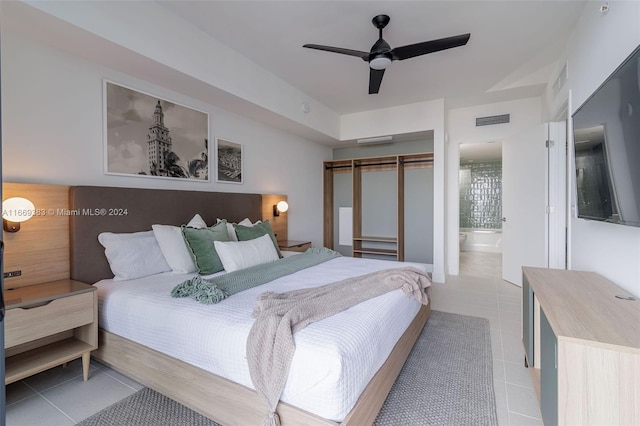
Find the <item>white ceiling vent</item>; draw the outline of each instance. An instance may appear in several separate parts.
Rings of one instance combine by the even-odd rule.
[[[510,114],[502,114],[504,115],[499,115],[483,117],[476,117],[476,127],[481,126],[493,125],[500,124],[510,123]]]

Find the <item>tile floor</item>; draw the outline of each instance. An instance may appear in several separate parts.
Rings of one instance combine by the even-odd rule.
[[[499,254],[471,252],[461,252],[461,275],[447,277],[447,284],[433,284],[433,309],[461,314],[488,318],[490,323],[493,354],[494,383],[499,425],[542,425],[541,417],[529,374],[523,365],[524,354],[520,338],[520,288],[500,279],[501,258]],[[81,363],[76,361],[69,364],[66,368],[58,367],[7,386],[7,426],[60,426],[73,425],[108,406],[141,389],[142,385],[92,360],[89,382],[83,382]]]
[[[460,256],[460,276],[448,276],[446,284],[433,284],[433,309],[460,314],[487,318],[490,324],[493,358],[494,388],[495,392],[499,425],[523,426],[528,425],[542,425],[541,415],[529,372],[524,366],[524,351],[521,341],[521,288],[501,279],[501,254],[463,251]]]

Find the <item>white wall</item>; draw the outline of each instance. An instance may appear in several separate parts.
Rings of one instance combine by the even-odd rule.
[[[448,125],[447,144],[447,196],[446,200],[448,221],[447,228],[447,245],[448,273],[456,276],[459,272],[459,252],[458,245],[459,223],[459,145],[465,143],[480,143],[494,141],[501,141],[505,144],[510,137],[516,135],[541,123],[542,117],[541,113],[542,109],[541,98],[530,98],[516,101],[504,102],[449,110],[447,118]],[[491,116],[510,113],[510,123],[506,124],[476,127],[474,122],[477,117]]]
[[[70,49],[85,49],[81,40],[91,34],[94,46],[117,46],[138,55],[147,61],[151,60],[196,79],[242,100],[313,129],[337,139],[339,127],[339,115],[275,75],[198,29],[156,2],[146,1],[28,1],[23,4],[19,2],[7,2],[3,5],[3,13],[10,13],[10,20],[25,20],[21,25],[30,27],[28,31],[45,32],[45,27],[53,33],[51,43],[64,32],[66,36],[62,41]],[[117,49],[105,48],[101,50],[104,56],[122,59],[127,53]],[[312,113],[305,114],[300,110],[303,101],[310,105]],[[173,29],[170,31],[161,31],[165,27]],[[74,26],[62,25],[63,21]]]
[[[588,1],[567,45],[567,61],[569,73],[567,85],[571,115],[585,101],[640,43],[640,1],[609,1],[609,13],[604,15],[599,12],[600,3]],[[574,200],[572,199],[572,211],[570,223],[570,269],[596,271],[633,294],[640,297],[640,228],[636,228],[600,222],[587,221],[575,218]],[[571,162],[569,176],[569,193],[574,194],[574,166]],[[570,137],[569,152],[573,152],[573,141]]]
[[[299,240],[311,240],[315,246],[322,244],[322,184],[322,161],[331,159],[331,149],[208,104],[105,67],[8,31],[2,31],[3,181],[176,189],[210,191],[288,194],[289,203],[289,238]],[[244,144],[244,184],[236,185],[217,183],[106,175],[103,172],[103,115],[102,82],[103,78],[210,113],[210,142],[217,136]]]
[[[2,96],[17,102],[4,114],[16,122],[6,130],[18,139],[39,140],[37,152],[50,151],[53,157],[36,155],[27,167],[31,172],[20,172],[18,166],[5,169],[6,179],[81,179],[84,183],[95,184],[108,178],[111,185],[155,187],[158,183],[103,176],[96,172],[101,165],[95,158],[102,151],[94,145],[101,137],[101,118],[94,114],[102,104],[93,97],[99,80],[103,77],[212,113],[212,128],[215,134],[244,143],[250,136],[255,136],[256,152],[254,159],[246,158],[247,192],[288,192],[292,206],[290,213],[290,237],[320,243],[321,181],[310,177],[327,157],[325,148],[306,145],[308,141],[268,127],[273,121],[315,139],[321,133],[329,137],[347,139],[340,131],[349,128],[348,135],[402,134],[432,129],[434,136],[434,281],[444,282],[444,140],[444,99],[385,110],[370,111],[358,117],[368,124],[362,125],[348,117],[344,120],[265,70],[178,19],[170,25],[181,28],[177,40],[157,31],[157,22],[168,22],[167,11],[153,3],[83,2],[35,2],[13,2],[2,5],[3,32],[39,40],[40,49],[48,45],[53,53],[40,52],[33,54],[55,62],[55,66],[26,57],[30,53],[17,48],[3,55],[20,53],[29,69],[24,71],[9,62],[7,73],[36,79],[35,84],[22,84]],[[67,152],[82,154],[85,161],[50,172],[50,158],[64,157]],[[16,139],[5,138],[8,158],[24,156],[25,152]],[[65,104],[49,116],[45,105],[34,106],[36,99],[50,105],[63,99],[74,104],[72,110]],[[305,204],[297,221],[294,209],[296,193],[313,198],[313,203]],[[50,129],[29,126],[27,117],[42,115]],[[63,53],[89,59],[81,64],[59,59]],[[310,102],[312,114],[305,116],[300,112],[300,101]],[[251,109],[253,115],[233,118],[231,111]],[[279,171],[258,167],[252,161],[282,166]],[[251,166],[262,175],[260,182],[251,183]],[[43,82],[45,77],[59,79],[54,88]],[[311,235],[306,231],[312,223],[318,230]],[[9,88],[9,77],[3,75],[3,82]],[[76,127],[67,125],[79,121],[84,124]],[[211,190],[230,190],[211,185]],[[268,184],[274,178],[279,185]],[[295,181],[296,187],[285,191]],[[296,158],[296,163],[283,162]],[[63,130],[58,123],[67,123]]]
[[[429,101],[354,113],[342,115],[340,122],[340,140],[346,140],[391,135],[396,135],[440,129],[444,127],[443,116],[443,99]]]

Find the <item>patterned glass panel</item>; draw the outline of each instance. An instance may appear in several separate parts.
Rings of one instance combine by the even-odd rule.
[[[501,229],[502,225],[501,219],[502,215],[502,166],[501,161],[492,161],[490,162],[477,162],[460,165],[459,185],[460,191],[460,228],[491,229]]]

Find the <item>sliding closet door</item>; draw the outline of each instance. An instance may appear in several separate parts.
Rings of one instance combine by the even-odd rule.
[[[361,235],[369,240],[362,242],[363,246],[369,249],[369,253],[363,255],[363,257],[385,260],[396,260],[398,249],[398,206],[397,170],[372,170],[361,172],[361,205],[362,209],[361,220]],[[381,253],[391,253],[389,254],[377,254],[378,249]]]
[[[434,177],[433,168],[429,167],[404,169],[404,261],[433,264],[433,232],[434,210]]]

